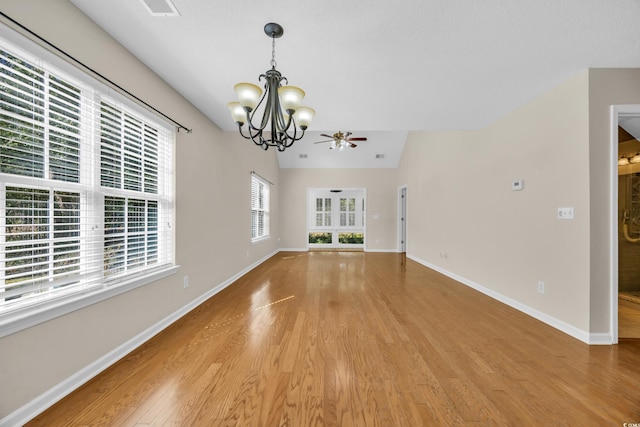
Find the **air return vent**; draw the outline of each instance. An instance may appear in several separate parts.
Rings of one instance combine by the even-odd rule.
[[[169,0],[141,0],[141,2],[152,16],[160,16],[164,17],[173,16],[180,16],[180,14],[173,3]]]

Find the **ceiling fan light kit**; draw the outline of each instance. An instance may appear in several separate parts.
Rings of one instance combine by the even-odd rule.
[[[272,50],[271,69],[259,76],[259,80],[265,79],[264,94],[260,87],[251,83],[239,83],[235,85],[234,89],[238,98],[238,102],[230,102],[228,106],[233,119],[238,125],[239,132],[246,139],[250,139],[265,150],[271,147],[276,147],[279,151],[283,151],[304,136],[305,131],[315,116],[315,111],[311,108],[300,105],[306,93],[300,88],[288,85],[288,80],[276,69],[275,52],[275,39],[283,35],[283,27],[276,23],[267,23],[264,28],[265,34],[272,38]],[[255,117],[258,110],[262,110],[262,118]],[[244,128],[247,123],[247,132],[245,135]],[[282,85],[283,80],[287,85]],[[270,132],[267,136],[264,132]]]
[[[342,151],[348,147],[354,148],[358,146],[352,142],[355,141],[367,141],[367,137],[350,137],[351,132],[341,133],[343,132],[339,131],[332,135],[324,134],[320,135],[331,139],[315,142],[315,144],[330,142],[329,149],[337,149],[338,151]]]

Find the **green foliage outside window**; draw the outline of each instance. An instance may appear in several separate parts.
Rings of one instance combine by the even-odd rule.
[[[364,234],[362,233],[339,233],[339,243],[344,244],[363,244],[364,242]]]
[[[332,233],[324,232],[313,232],[309,233],[309,243],[312,244],[331,244],[332,242]]]

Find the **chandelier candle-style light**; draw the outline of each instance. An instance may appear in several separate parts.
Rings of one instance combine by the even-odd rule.
[[[264,95],[261,88],[251,83],[237,83],[234,88],[240,102],[232,102],[228,104],[234,121],[238,124],[239,132],[244,138],[249,139],[266,150],[271,146],[276,147],[279,151],[283,151],[304,136],[305,131],[310,124],[315,114],[312,108],[300,106],[305,93],[302,89],[288,85],[288,80],[276,69],[275,52],[275,39],[283,36],[283,28],[277,23],[267,23],[264,28],[265,33],[272,38],[272,58],[270,62],[272,68],[259,76],[259,80],[265,79],[264,88]],[[254,117],[262,105],[262,118],[259,125],[254,124]],[[248,126],[248,135],[244,133],[243,127],[246,122]],[[284,81],[286,86],[280,85]],[[269,135],[263,134],[270,131]]]

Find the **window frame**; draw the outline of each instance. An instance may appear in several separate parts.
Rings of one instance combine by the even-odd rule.
[[[124,112],[162,130],[168,138],[165,145],[169,175],[160,194],[144,193],[144,181],[142,192],[102,187],[100,181],[100,111],[93,113],[93,130],[88,131],[84,125],[79,138],[91,138],[88,148],[81,152],[79,162],[83,164],[78,173],[80,182],[70,182],[42,177],[32,177],[0,172],[0,244],[5,247],[6,228],[5,224],[6,212],[5,199],[7,187],[18,188],[47,189],[51,195],[57,192],[79,193],[84,205],[80,214],[83,225],[80,235],[87,232],[87,217],[91,217],[98,237],[88,241],[82,240],[81,258],[90,251],[95,254],[96,244],[104,247],[105,235],[103,230],[105,197],[112,196],[157,202],[158,221],[162,221],[166,229],[158,232],[165,238],[163,250],[165,257],[159,264],[107,278],[102,267],[97,274],[102,277],[82,291],[78,286],[68,293],[58,291],[44,294],[37,303],[17,302],[8,309],[0,308],[0,338],[151,283],[176,273],[178,267],[175,263],[175,193],[174,182],[175,156],[175,129],[171,124],[109,88],[89,75],[4,25],[0,23],[0,48],[28,63],[33,64],[72,84],[90,88],[99,99],[114,104]],[[0,267],[4,271],[6,258],[4,252],[0,258]],[[88,260],[80,259],[80,270],[85,270]],[[48,215],[53,217],[56,207],[50,203]],[[86,160],[91,158],[89,172],[84,168]],[[55,223],[49,223],[50,233],[54,233]],[[83,273],[77,275],[83,280],[88,280]],[[3,272],[0,283],[5,284]],[[142,164],[142,176],[146,171]],[[148,210],[145,214],[148,222],[149,214]]]
[[[253,172],[251,175],[251,198],[250,202],[251,206],[251,227],[250,231],[251,235],[251,243],[256,243],[270,238],[270,197],[271,185],[268,181]],[[262,218],[262,225],[259,223]]]
[[[365,213],[367,192],[365,188],[347,188],[341,189],[307,188],[307,248],[335,248],[364,249],[366,245],[366,217]],[[343,242],[346,235],[360,235],[362,242],[358,243],[352,242]],[[331,209],[327,209],[326,199],[332,200],[329,204]],[[317,225],[321,218],[324,225]],[[331,217],[329,221],[324,220],[327,215]]]

